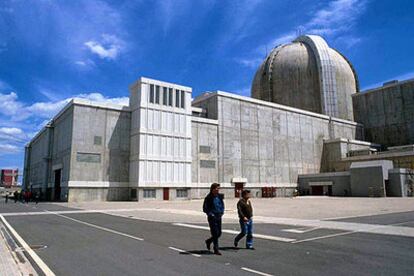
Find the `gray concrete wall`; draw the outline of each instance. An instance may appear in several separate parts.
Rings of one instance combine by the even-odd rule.
[[[348,157],[349,153],[356,150],[368,150],[371,148],[377,148],[381,145],[373,144],[368,142],[346,139],[341,138],[332,139],[324,140],[323,149],[322,161],[321,168],[321,172],[325,172],[346,171],[349,169],[349,166],[340,166],[339,161],[340,161]]]
[[[28,170],[28,178],[24,180],[28,189],[32,188],[37,189],[47,189],[47,169],[48,163],[47,161],[49,145],[49,129],[45,128],[34,140],[32,140],[28,148],[29,150],[25,152],[31,156],[25,158],[31,158],[28,162],[29,169]]]
[[[367,196],[382,197],[386,196],[386,181],[388,181],[388,171],[393,168],[392,161],[386,160],[375,160],[377,161],[356,162],[352,164],[350,170],[351,178],[351,192],[352,196]]]
[[[387,146],[396,146],[401,145],[414,144],[414,79],[381,87],[353,95],[354,116],[356,121],[364,124],[366,139],[369,141]]]
[[[130,190],[128,187],[118,188],[94,188],[88,187],[90,188],[69,188],[69,196],[68,200],[71,202],[94,201],[120,201],[124,200],[124,201],[129,199],[129,194]]]
[[[42,192],[42,197],[51,200],[67,200],[67,187],[69,179],[70,169],[70,162],[73,119],[73,108],[69,104],[37,135],[31,141],[26,148],[25,165],[25,173],[27,177],[24,181],[26,186],[36,192]],[[60,198],[54,198],[54,169],[61,169],[61,194]]]
[[[404,197],[410,196],[410,197],[414,196],[413,191],[414,193],[414,172],[407,169],[403,169],[398,168],[389,170],[389,181],[387,189],[387,196]]]
[[[75,105],[74,109],[73,124],[73,136],[72,140],[71,163],[70,186],[80,188],[84,187],[107,188],[121,188],[128,185],[129,180],[130,128],[130,112],[118,110],[101,108],[93,106]],[[90,153],[95,157],[88,160]],[[112,199],[112,196],[108,196],[107,200]],[[123,199],[128,199],[125,195]]]
[[[327,116],[296,109],[223,92],[204,95],[196,99],[192,104],[207,110],[207,118],[217,118],[219,122],[218,135],[218,172],[219,182],[225,185],[230,185],[233,177],[247,178],[248,182],[246,187],[268,186],[287,187],[296,187],[298,174],[318,173],[320,170],[324,139],[340,137],[348,139],[361,139],[361,127],[352,122],[332,118]]]
[[[193,118],[192,123],[192,185],[199,187],[210,187],[211,183],[218,182],[218,141],[217,143],[218,128],[217,121],[197,118]]]

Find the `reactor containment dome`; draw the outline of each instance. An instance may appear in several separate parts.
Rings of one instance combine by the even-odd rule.
[[[334,117],[353,121],[353,108],[351,95],[359,91],[358,79],[352,64],[340,53],[334,49],[329,47],[327,43],[322,37],[314,35],[302,35],[290,43],[277,46],[273,49],[260,66],[255,75],[251,90],[252,98],[264,100]]]

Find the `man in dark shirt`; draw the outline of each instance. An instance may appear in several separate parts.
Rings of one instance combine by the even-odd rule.
[[[250,197],[250,190],[242,190],[242,198],[238,201],[237,206],[241,231],[236,237],[234,241],[234,246],[237,247],[240,240],[247,234],[246,239],[246,248],[254,250],[253,243],[253,234],[252,236],[253,228],[253,223],[252,219],[253,215],[253,211],[251,203],[249,199]]]
[[[219,248],[218,240],[221,235],[222,230],[222,216],[224,212],[224,208],[223,195],[219,194],[219,190],[220,186],[218,183],[213,183],[210,188],[210,193],[205,197],[203,205],[203,211],[207,214],[208,218],[209,228],[210,226],[211,237],[205,241],[208,250],[210,250],[211,244],[213,242],[214,254],[221,255]]]

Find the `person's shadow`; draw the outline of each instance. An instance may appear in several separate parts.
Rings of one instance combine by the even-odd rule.
[[[202,255],[213,255],[213,251],[203,250],[189,250],[185,252],[180,252],[180,254],[185,255],[193,254]],[[231,247],[220,247],[219,250],[222,251],[230,251],[235,252],[239,250],[241,248]]]

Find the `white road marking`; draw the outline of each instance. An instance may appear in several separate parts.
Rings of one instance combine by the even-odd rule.
[[[244,267],[241,267],[242,270],[250,272],[256,274],[264,276],[272,276],[274,275],[262,272],[248,268]]]
[[[167,247],[170,249],[183,253],[191,255],[195,257],[201,257],[201,255],[192,253],[178,248],[172,247]]]
[[[134,236],[121,232],[111,229],[97,225],[93,224],[83,221],[76,219],[60,214],[48,211],[49,210],[45,210],[45,211],[60,217],[66,218],[66,219],[74,221],[91,227],[98,229],[115,234],[117,234],[126,237],[136,240],[142,241],[145,239],[138,237]]]
[[[301,234],[313,231],[319,229],[319,227],[313,227],[315,228],[305,229],[283,229],[281,230],[285,232],[296,233]]]
[[[353,231],[350,231],[352,232],[347,232],[334,234],[322,236],[311,238],[306,239],[302,240],[299,240],[291,242],[292,243],[297,244],[295,243],[300,243],[304,242],[317,240],[329,238],[334,237],[346,235],[352,234],[357,232]]]
[[[358,232],[375,234],[390,235],[410,237],[414,237],[414,227],[398,226],[386,225],[374,224],[358,223],[335,221],[310,220],[302,219],[284,218],[270,217],[256,216],[255,219],[256,223],[264,223],[268,224],[271,223],[285,225],[290,225],[308,227],[315,227],[327,229],[331,229],[344,231],[349,232]]]
[[[333,217],[321,219],[321,220],[326,221],[335,220],[348,219],[366,217],[383,215],[396,214],[401,213],[414,212],[414,210],[409,210],[407,211],[397,211],[378,213],[373,213],[357,215],[353,216],[349,216]]]
[[[266,235],[258,234],[253,234],[254,238],[256,238],[270,240],[285,242],[292,242],[297,240],[295,239],[287,238],[275,236]],[[209,227],[205,226],[195,225],[191,224],[179,223],[173,223],[173,225],[185,227],[190,228],[205,230],[210,230]],[[234,234],[239,234],[239,231],[231,230],[227,229],[223,229],[222,231],[223,233]]]
[[[24,248],[28,254],[29,254],[32,259],[42,271],[46,276],[53,276],[55,275],[52,271],[43,261],[30,247],[16,231],[5,219],[1,214],[0,218],[4,224],[20,244],[22,248]]]

